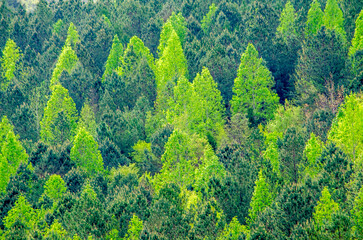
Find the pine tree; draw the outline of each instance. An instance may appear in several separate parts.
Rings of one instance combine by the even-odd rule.
[[[259,123],[259,122],[271,119],[278,104],[279,98],[271,89],[274,84],[271,73],[263,63],[263,59],[258,57],[258,52],[250,42],[246,50],[242,55],[241,61],[235,81],[233,89],[234,95],[231,101],[231,106],[233,114],[240,113],[248,114],[248,116],[252,123]]]
[[[58,219],[56,219],[48,229],[45,229],[44,240],[49,240],[62,239],[66,239],[67,232],[63,227],[58,221]]]
[[[338,4],[337,0],[327,0],[327,1],[324,12],[323,23],[326,28],[331,30],[335,30],[336,33],[340,35],[344,43],[346,43],[346,33],[344,29],[344,20],[343,13]]]
[[[44,115],[40,123],[41,127],[40,134],[43,141],[47,143],[52,145],[61,144],[67,140],[72,140],[76,133],[78,115],[75,104],[72,99],[68,94],[68,90],[64,88],[60,85],[55,85],[51,96],[44,111]]]
[[[208,34],[209,31],[211,26],[212,20],[212,19],[215,15],[216,12],[218,8],[216,7],[214,3],[211,3],[213,4],[209,6],[209,10],[207,14],[207,15],[204,16],[201,22],[201,27],[206,34]]]
[[[14,77],[14,74],[16,70],[18,61],[22,55],[19,49],[14,41],[10,39],[8,39],[5,46],[3,50],[1,60],[0,58],[2,72],[3,82],[0,83],[0,87],[2,91],[5,91],[11,82]]]
[[[249,213],[249,217],[247,221],[247,222],[250,226],[256,220],[257,216],[265,210],[265,208],[269,206],[272,202],[272,197],[270,192],[270,188],[263,175],[262,170],[260,170],[258,175],[258,179],[256,180],[253,194],[250,205]]]
[[[75,49],[76,48],[76,44],[80,42],[80,38],[76,29],[76,28],[72,22],[71,21],[69,28],[68,27],[67,38],[65,42],[65,45],[68,45]]]
[[[35,215],[34,209],[32,208],[30,204],[24,196],[20,195],[15,204],[13,208],[9,211],[7,215],[4,219],[4,224],[7,229],[11,229],[17,222],[20,222],[25,225],[25,227],[29,230],[30,230],[33,224],[34,219]]]
[[[355,24],[356,26],[355,30],[354,37],[352,40],[352,45],[349,50],[349,55],[352,56],[358,51],[361,50],[363,50],[363,10],[362,10],[357,18]]]
[[[86,172],[87,172],[89,176],[93,176],[103,171],[103,160],[100,152],[98,149],[98,145],[90,133],[86,129],[80,128],[75,138],[74,143],[70,155],[71,159],[75,164]]]
[[[339,204],[335,202],[331,198],[331,196],[327,187],[325,187],[322,192],[322,195],[317,205],[313,214],[313,217],[316,225],[320,227],[321,226],[326,222],[332,220],[332,215],[333,213],[338,211],[339,209]]]
[[[121,58],[123,53],[123,48],[122,44],[119,39],[117,35],[115,35],[113,39],[112,46],[107,60],[105,65],[105,69],[104,73],[102,77],[102,82],[104,82],[106,76],[111,74],[113,72],[112,71],[116,70],[119,66],[121,62]]]
[[[284,40],[286,43],[288,39],[288,38],[292,38],[297,37],[296,26],[297,15],[296,15],[294,7],[291,3],[292,2],[288,1],[285,6],[281,14],[280,19],[280,23],[277,29],[278,34],[280,34]]]
[[[304,171],[312,177],[319,173],[321,167],[318,161],[317,162],[318,159],[321,155],[324,145],[324,144],[320,139],[318,136],[317,138],[313,132],[310,134],[310,138],[305,145],[304,154],[307,160],[307,163]]]
[[[305,36],[310,37],[317,34],[323,24],[323,20],[324,14],[322,10],[321,11],[321,6],[318,0],[314,0],[311,4],[311,6],[308,12],[307,20],[305,30]]]

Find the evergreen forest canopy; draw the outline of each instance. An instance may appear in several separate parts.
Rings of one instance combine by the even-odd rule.
[[[109,240],[206,239],[229,240],[252,239],[363,239],[363,0],[221,0],[100,0],[96,1],[66,0],[32,1],[0,0],[0,239],[102,239]]]

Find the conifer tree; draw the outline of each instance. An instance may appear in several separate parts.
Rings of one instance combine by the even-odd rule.
[[[250,42],[246,50],[242,55],[241,61],[235,81],[233,89],[234,95],[231,101],[231,107],[233,114],[240,113],[248,114],[248,116],[252,123],[257,123],[262,121],[272,119],[274,111],[278,105],[279,97],[271,89],[274,84],[271,73],[264,64],[262,58],[259,58],[258,53],[254,46]]]
[[[106,76],[111,74],[113,70],[116,70],[118,66],[119,67],[121,60],[121,59],[123,52],[123,48],[122,44],[119,39],[117,35],[115,35],[113,39],[112,46],[107,60],[105,65],[105,69],[104,73],[102,77],[102,82],[104,82]]]
[[[320,138],[316,136],[313,132],[310,134],[310,138],[305,145],[304,154],[307,160],[307,164],[304,171],[312,177],[319,173],[321,167],[317,160],[321,155],[324,145],[324,144],[320,139]]]
[[[290,1],[288,1],[285,6],[281,14],[280,19],[280,23],[277,29],[278,34],[280,34],[286,43],[288,38],[293,38],[297,36],[296,27],[296,20],[297,16],[295,12],[294,6],[292,5]]]
[[[34,209],[31,206],[27,200],[24,196],[20,195],[15,204],[13,208],[9,211],[7,215],[4,219],[4,224],[7,229],[11,229],[17,222],[20,222],[25,225],[25,227],[29,230],[30,230],[33,224],[34,219],[35,215]]]
[[[51,96],[44,111],[44,115],[40,123],[41,127],[40,134],[43,141],[47,143],[52,145],[61,144],[67,140],[72,140],[76,133],[78,115],[75,104],[72,99],[68,94],[68,90],[64,88],[60,85],[55,85]]]
[[[328,139],[334,142],[338,146],[350,157],[353,162],[361,167],[361,162],[356,162],[357,159],[360,159],[360,155],[362,154],[363,146],[363,99],[362,95],[352,94],[347,96],[344,103],[337,114],[337,115],[332,124],[332,126],[329,132]]]
[[[265,208],[269,206],[272,202],[272,197],[270,192],[270,188],[263,175],[262,170],[260,170],[258,175],[258,179],[256,181],[253,194],[250,205],[249,214],[249,218],[247,222],[250,226],[256,219],[259,214],[263,212]]]
[[[98,149],[98,145],[90,133],[86,129],[80,128],[75,138],[73,146],[71,150],[70,156],[72,161],[79,167],[89,174],[89,176],[93,176],[103,171],[103,160],[100,152]]]
[[[185,44],[184,43],[187,32],[186,25],[187,24],[184,18],[181,13],[176,14],[173,12],[169,19],[167,21],[164,25],[160,34],[160,37],[158,49],[158,54],[160,58],[163,54],[163,50],[164,51],[168,44],[168,42],[171,36],[173,31],[175,31],[179,38],[181,45]]]
[[[354,201],[354,203],[352,211],[351,211],[354,223],[355,229],[357,232],[358,237],[363,237],[363,187],[361,187]]]
[[[320,2],[318,0],[314,0],[311,4],[311,6],[308,12],[307,20],[305,28],[305,34],[308,38],[310,35],[310,37],[317,34],[323,24],[323,20],[324,14],[321,8]]]
[[[129,223],[129,225],[128,230],[124,239],[125,240],[136,240],[140,239],[140,235],[143,228],[143,221],[141,220],[134,214]]]
[[[3,82],[0,83],[0,87],[2,91],[5,91],[10,83],[14,77],[14,72],[16,71],[17,65],[18,62],[22,54],[21,54],[19,49],[16,44],[12,39],[8,39],[2,53],[2,56],[0,60],[2,72],[2,77]]]
[[[218,8],[216,7],[214,3],[211,3],[213,4],[209,6],[209,10],[207,14],[207,15],[204,16],[201,22],[201,27],[205,33],[208,33],[210,26],[211,28],[211,23],[212,19],[215,15],[216,12]]]
[[[315,224],[320,227],[321,226],[326,222],[332,220],[332,214],[337,211],[339,210],[339,204],[335,202],[331,198],[331,196],[327,187],[325,187],[322,192],[322,195],[317,205],[313,214],[313,217],[315,221]]]
[[[176,32],[172,30],[170,37],[165,48],[161,57],[156,64],[156,73],[157,97],[156,108],[166,110],[167,102],[172,96],[171,90],[176,83],[177,79],[183,76],[186,77],[188,76],[187,62],[185,57],[183,51],[180,40]]]
[[[56,174],[52,175],[51,175],[47,181],[44,186],[44,194],[54,201],[55,202],[57,202],[63,195],[66,191],[67,189],[66,184],[62,178],[62,177]]]
[[[76,46],[76,44],[80,42],[80,38],[75,26],[74,25],[71,21],[69,28],[68,29],[66,41],[65,40],[65,45],[68,45],[71,46],[74,50]]]
[[[346,42],[346,33],[344,29],[344,20],[343,13],[338,4],[337,0],[327,0],[327,1],[324,12],[323,23],[326,28],[331,30],[335,30],[335,32],[341,36],[344,43]]]
[[[44,239],[47,240],[62,239],[66,239],[67,232],[63,227],[58,221],[58,219],[56,219],[52,224],[50,227],[51,228],[46,229],[43,240]]]
[[[83,128],[81,127],[85,128],[95,139],[97,136],[97,126],[94,112],[90,105],[87,103],[86,102],[82,108],[80,116],[78,123],[78,129]]]
[[[349,50],[349,55],[352,56],[358,51],[361,50],[363,50],[363,9],[356,20],[355,25],[356,25],[355,30],[354,37],[352,40],[352,45]]]

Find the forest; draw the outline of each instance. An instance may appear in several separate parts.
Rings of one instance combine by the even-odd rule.
[[[0,239],[105,240],[148,240],[339,239],[363,239],[363,0],[82,0],[0,0]]]

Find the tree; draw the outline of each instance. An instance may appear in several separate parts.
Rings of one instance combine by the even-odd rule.
[[[335,202],[331,198],[331,196],[326,186],[322,191],[322,195],[317,205],[313,214],[313,217],[315,221],[315,224],[320,227],[326,222],[332,220],[332,213],[333,213],[339,210],[339,204]]]
[[[351,159],[354,163],[361,167],[357,161],[361,156],[363,144],[363,121],[362,123],[363,115],[363,99],[362,95],[352,94],[347,96],[343,105],[340,109],[335,118],[328,136],[328,138],[332,141],[344,151]]]
[[[167,102],[172,95],[171,89],[175,86],[177,78],[183,77],[187,77],[188,75],[187,62],[185,57],[183,51],[180,39],[176,32],[177,31],[172,30],[169,38],[160,58],[156,63],[156,71],[155,73],[156,77],[157,93],[157,97],[156,108],[164,111],[167,107]]]
[[[356,26],[355,29],[354,37],[352,40],[352,45],[349,50],[349,55],[352,56],[358,51],[361,50],[363,50],[363,9],[356,20],[355,25]]]
[[[323,24],[323,20],[324,14],[321,8],[320,2],[318,0],[314,0],[311,4],[311,6],[308,12],[307,20],[305,28],[305,36],[310,37],[317,34]]]
[[[297,15],[296,15],[294,7],[291,3],[292,2],[288,1],[285,6],[280,16],[280,23],[277,29],[278,34],[280,34],[286,43],[288,38],[292,38],[297,37],[296,26]]]
[[[65,183],[61,176],[54,174],[55,175],[51,175],[47,181],[44,186],[44,194],[54,201],[54,202],[58,202],[59,200],[63,195],[66,192],[67,188]]]
[[[240,236],[246,236],[247,231],[246,226],[240,224],[237,218],[238,217],[234,217],[230,223],[226,226],[222,234],[217,240],[239,240],[240,238]]]
[[[338,4],[337,0],[327,0],[326,6],[325,7],[323,21],[324,25],[327,29],[334,30],[342,39],[343,43],[346,43],[346,33],[344,29],[344,20],[343,13]]]
[[[320,138],[316,136],[313,132],[310,134],[310,138],[307,142],[305,146],[304,153],[305,158],[306,156],[307,162],[307,163],[304,171],[308,174],[313,178],[314,177],[319,173],[321,168],[321,164],[318,162],[318,158],[321,156],[323,148],[324,148],[324,144],[320,139]]]
[[[68,90],[64,88],[60,85],[54,85],[52,94],[50,98],[44,111],[44,115],[40,123],[41,127],[40,134],[43,141],[51,145],[61,144],[67,140],[72,140],[76,133],[77,123],[78,115],[75,104],[72,99],[68,94]]]
[[[159,52],[158,53],[159,57],[161,57],[162,56],[164,51],[168,44],[168,42],[171,36],[173,31],[175,31],[180,41],[181,45],[183,45],[187,34],[185,33],[187,32],[186,27],[186,22],[184,18],[181,13],[176,14],[173,12],[169,19],[167,21],[164,25],[160,34],[159,46],[158,47]]]
[[[78,167],[79,167],[88,173],[88,175],[93,176],[98,173],[103,171],[103,160],[100,152],[98,149],[98,145],[92,136],[85,128],[80,128],[74,140],[73,146],[71,150],[71,160],[75,162]]]
[[[34,210],[24,196],[20,195],[13,208],[9,211],[7,215],[4,219],[4,224],[7,229],[11,229],[17,222],[21,222],[25,227],[28,231],[31,229],[34,223],[35,214]]]
[[[143,221],[141,220],[134,214],[129,223],[129,225],[127,233],[124,239],[125,240],[136,240],[140,239],[140,235],[143,228]]]
[[[240,113],[248,114],[250,121],[254,124],[271,119],[276,108],[279,100],[278,96],[270,89],[273,87],[273,80],[270,72],[263,63],[263,59],[258,57],[258,52],[250,42],[246,50],[242,55],[241,61],[233,89],[234,95],[231,101],[231,106],[233,114]]]
[[[82,128],[82,127],[86,129],[94,138],[97,138],[97,126],[94,112],[91,106],[87,103],[85,103],[82,108],[80,116],[78,123],[78,129]]]
[[[355,229],[357,231],[358,235],[359,238],[359,236],[362,237],[363,235],[363,187],[361,187],[354,201],[353,209],[351,211],[354,223]]]
[[[76,44],[80,42],[80,38],[77,31],[75,26],[74,26],[73,22],[71,22],[68,29],[66,41],[65,40],[65,45],[69,45],[70,46],[74,49],[76,48]]]
[[[217,10],[217,8],[213,2],[212,5],[209,6],[209,10],[207,14],[207,15],[204,16],[201,22],[201,27],[206,34],[208,34],[209,31],[212,23],[212,18],[214,17]]]
[[[114,69],[115,71],[119,66],[121,62],[121,58],[123,53],[123,47],[117,35],[115,35],[112,42],[112,46],[107,60],[105,65],[105,69],[104,73],[102,77],[102,82],[106,80],[105,79],[106,75],[110,75]]]
[[[250,205],[249,216],[247,222],[251,227],[251,225],[256,219],[258,215],[262,213],[265,209],[267,207],[271,204],[273,200],[270,192],[270,188],[263,175],[262,170],[260,170],[258,176],[258,178],[255,183],[255,186],[253,194]]]
[[[3,82],[0,83],[0,87],[2,91],[5,91],[11,82],[14,77],[14,72],[15,72],[17,68],[17,64],[20,59],[22,55],[19,49],[14,41],[10,39],[8,39],[2,53],[2,56],[0,60],[1,64],[2,72]]]

